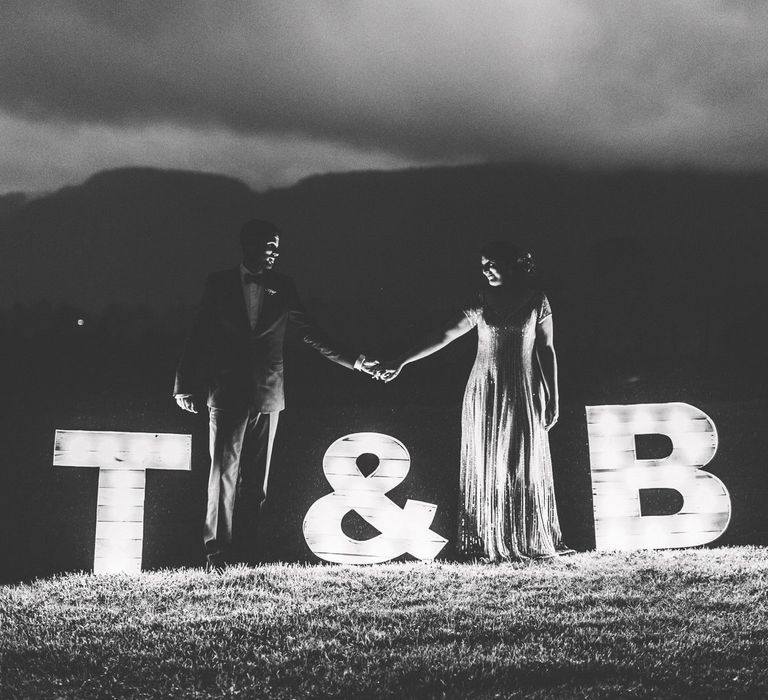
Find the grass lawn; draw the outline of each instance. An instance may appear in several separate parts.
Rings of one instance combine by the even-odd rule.
[[[367,567],[278,565],[230,569],[220,575],[192,569],[148,572],[136,577],[73,575],[0,588],[0,694],[1,698],[212,697],[560,697],[768,697],[768,549],[752,547],[617,554],[582,553],[568,558],[524,565],[393,564]]]

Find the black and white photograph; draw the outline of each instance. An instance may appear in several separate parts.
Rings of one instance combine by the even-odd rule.
[[[752,0],[482,0],[2,0],[0,21],[0,698],[193,698],[756,698],[768,696],[768,382],[768,5]]]

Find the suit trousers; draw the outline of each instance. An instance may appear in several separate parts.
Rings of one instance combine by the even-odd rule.
[[[266,499],[272,450],[280,412],[264,413],[247,409],[236,410],[209,408],[209,439],[211,464],[208,487],[207,509],[203,537],[206,554],[235,559],[254,559],[256,533],[261,509]]]

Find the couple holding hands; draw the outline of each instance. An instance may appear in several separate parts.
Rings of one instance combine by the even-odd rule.
[[[534,267],[531,256],[507,241],[492,242],[481,249],[479,260],[486,283],[473,300],[437,333],[429,336],[395,360],[381,362],[343,351],[330,341],[305,312],[292,279],[274,270],[280,251],[281,232],[270,222],[252,219],[243,225],[240,234],[243,259],[241,266],[209,275],[198,312],[177,369],[174,396],[180,408],[197,414],[206,395],[209,417],[211,462],[204,533],[207,568],[217,571],[232,561],[259,562],[258,554],[254,551],[260,510],[267,496],[271,455],[280,411],[284,408],[283,379],[283,346],[287,325],[296,326],[303,341],[330,360],[388,383],[397,377],[404,366],[437,352],[457,338],[477,327],[477,355],[464,393],[461,434],[460,499],[457,548],[459,557],[493,562],[547,557],[568,551],[563,547],[555,502],[548,432],[558,419],[559,397],[551,311],[546,296],[528,285]]]

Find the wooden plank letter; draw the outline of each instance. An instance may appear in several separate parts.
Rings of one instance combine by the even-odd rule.
[[[191,435],[68,430],[56,430],[53,466],[88,467],[99,469],[94,573],[137,573],[141,571],[144,518],[145,469],[189,470],[191,463]]]
[[[448,541],[429,529],[436,511],[436,505],[409,499],[402,509],[385,495],[406,478],[410,468],[410,456],[404,445],[392,436],[376,433],[355,433],[336,440],[327,450],[323,462],[323,470],[334,492],[316,501],[306,514],[303,526],[305,539],[310,549],[320,558],[330,562],[360,564],[384,562],[406,553],[423,560],[433,559]],[[380,533],[371,539],[360,541],[351,538],[344,533],[341,526],[343,515],[354,510]],[[367,477],[359,470],[358,461],[364,454],[378,465]]]
[[[658,549],[695,546],[713,541],[727,529],[731,515],[731,501],[727,490],[719,478],[701,469],[715,456],[718,440],[715,424],[704,412],[686,403],[586,406],[593,495],[596,547],[602,550]],[[666,515],[641,515],[640,494],[643,489],[664,489],[676,491],[682,496],[683,505],[677,513]],[[662,459],[637,459],[635,436],[665,434],[672,442],[672,452]]]

